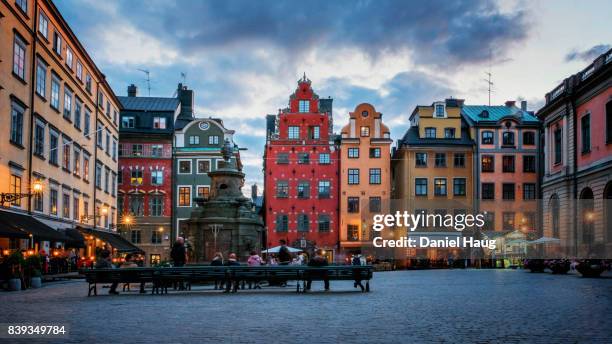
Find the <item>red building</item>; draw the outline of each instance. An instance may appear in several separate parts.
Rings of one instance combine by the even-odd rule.
[[[277,246],[280,239],[285,239],[290,246],[301,248],[310,253],[317,248],[324,249],[328,258],[332,260],[338,244],[338,222],[339,159],[332,131],[332,98],[319,99],[311,87],[311,81],[304,76],[298,83],[296,91],[290,96],[288,108],[279,111],[279,115],[267,115],[267,139],[264,156],[264,183],[265,221],[267,229],[267,247]]]

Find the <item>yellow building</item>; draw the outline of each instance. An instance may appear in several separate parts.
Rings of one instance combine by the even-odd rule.
[[[340,244],[342,251],[347,254],[356,253],[373,254],[371,242],[374,234],[372,228],[372,216],[377,213],[389,214],[389,206],[391,178],[390,169],[390,146],[391,142],[389,128],[382,123],[382,114],[371,105],[363,102],[354,111],[349,113],[349,124],[343,127],[341,134],[340,157]]]
[[[410,127],[395,149],[392,160],[394,211],[406,211],[410,213],[449,214],[471,213],[473,208],[473,157],[474,143],[471,139],[467,125],[461,118],[462,99],[447,99],[428,106],[417,106],[410,117]],[[459,253],[428,249],[403,249],[397,252],[396,258],[401,259],[407,257],[440,258]],[[415,237],[423,236],[434,237],[456,236],[462,234],[453,229],[441,228],[427,228],[426,231],[409,233],[396,231],[396,236],[404,236],[408,234]]]
[[[52,2],[47,0],[19,0],[0,3],[0,26],[2,38],[0,52],[0,129],[4,131],[0,138],[0,192],[28,193],[35,182],[43,183],[43,193],[3,205],[15,212],[29,213],[49,226],[58,230],[79,226],[111,229],[116,223],[116,182],[119,102],[100,71]],[[42,249],[47,249],[51,240],[35,239]]]

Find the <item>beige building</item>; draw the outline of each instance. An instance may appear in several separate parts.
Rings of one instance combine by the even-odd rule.
[[[0,28],[2,36],[0,54],[0,128],[5,133],[0,136],[0,192],[27,193],[35,182],[43,183],[43,193],[4,205],[17,212],[28,212],[54,229],[74,228],[77,224],[86,227],[112,229],[116,223],[116,182],[119,102],[102,74],[52,2],[45,0],[19,0],[0,3]],[[36,242],[43,248],[50,243]]]

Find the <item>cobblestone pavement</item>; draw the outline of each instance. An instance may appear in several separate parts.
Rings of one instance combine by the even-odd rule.
[[[371,293],[354,292],[351,282],[332,282],[332,293],[323,292],[320,283],[315,282],[311,294],[295,294],[292,289],[276,288],[227,294],[204,288],[188,293],[173,293],[163,296],[137,294],[138,290],[111,297],[105,289],[99,291],[100,296],[87,298],[87,283],[80,281],[50,283],[41,289],[20,292],[0,292],[0,323],[36,322],[69,324],[68,338],[51,340],[28,339],[27,342],[150,343],[154,342],[179,343],[237,342],[246,343],[403,343],[424,342],[575,343],[612,342],[612,275],[599,279],[586,279],[573,275],[533,274],[518,270],[429,270],[425,271],[403,271],[375,273]],[[0,343],[9,342],[0,338]]]

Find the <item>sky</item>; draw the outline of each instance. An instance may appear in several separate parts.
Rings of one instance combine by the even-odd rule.
[[[395,141],[408,129],[408,118],[416,105],[429,105],[435,101],[450,97],[465,99],[465,104],[488,104],[487,71],[492,73],[491,105],[499,105],[508,100],[527,100],[529,110],[537,111],[543,104],[545,95],[566,77],[583,69],[597,56],[612,47],[611,1],[605,1],[409,1],[362,0],[310,1],[301,2],[276,0],[243,1],[149,0],[55,0],[56,5],[109,82],[117,95],[126,95],[128,84],[135,83],[141,96],[148,96],[145,74],[138,69],[150,71],[151,96],[172,97],[180,81],[195,91],[196,117],[221,117],[226,127],[236,130],[235,143],[248,149],[241,152],[247,185],[257,183],[262,191],[262,154],[265,143],[265,116],[286,107],[299,79],[305,72],[318,96],[334,98],[334,126],[337,131],[348,122],[348,113],[361,103],[371,103],[382,115]]]

